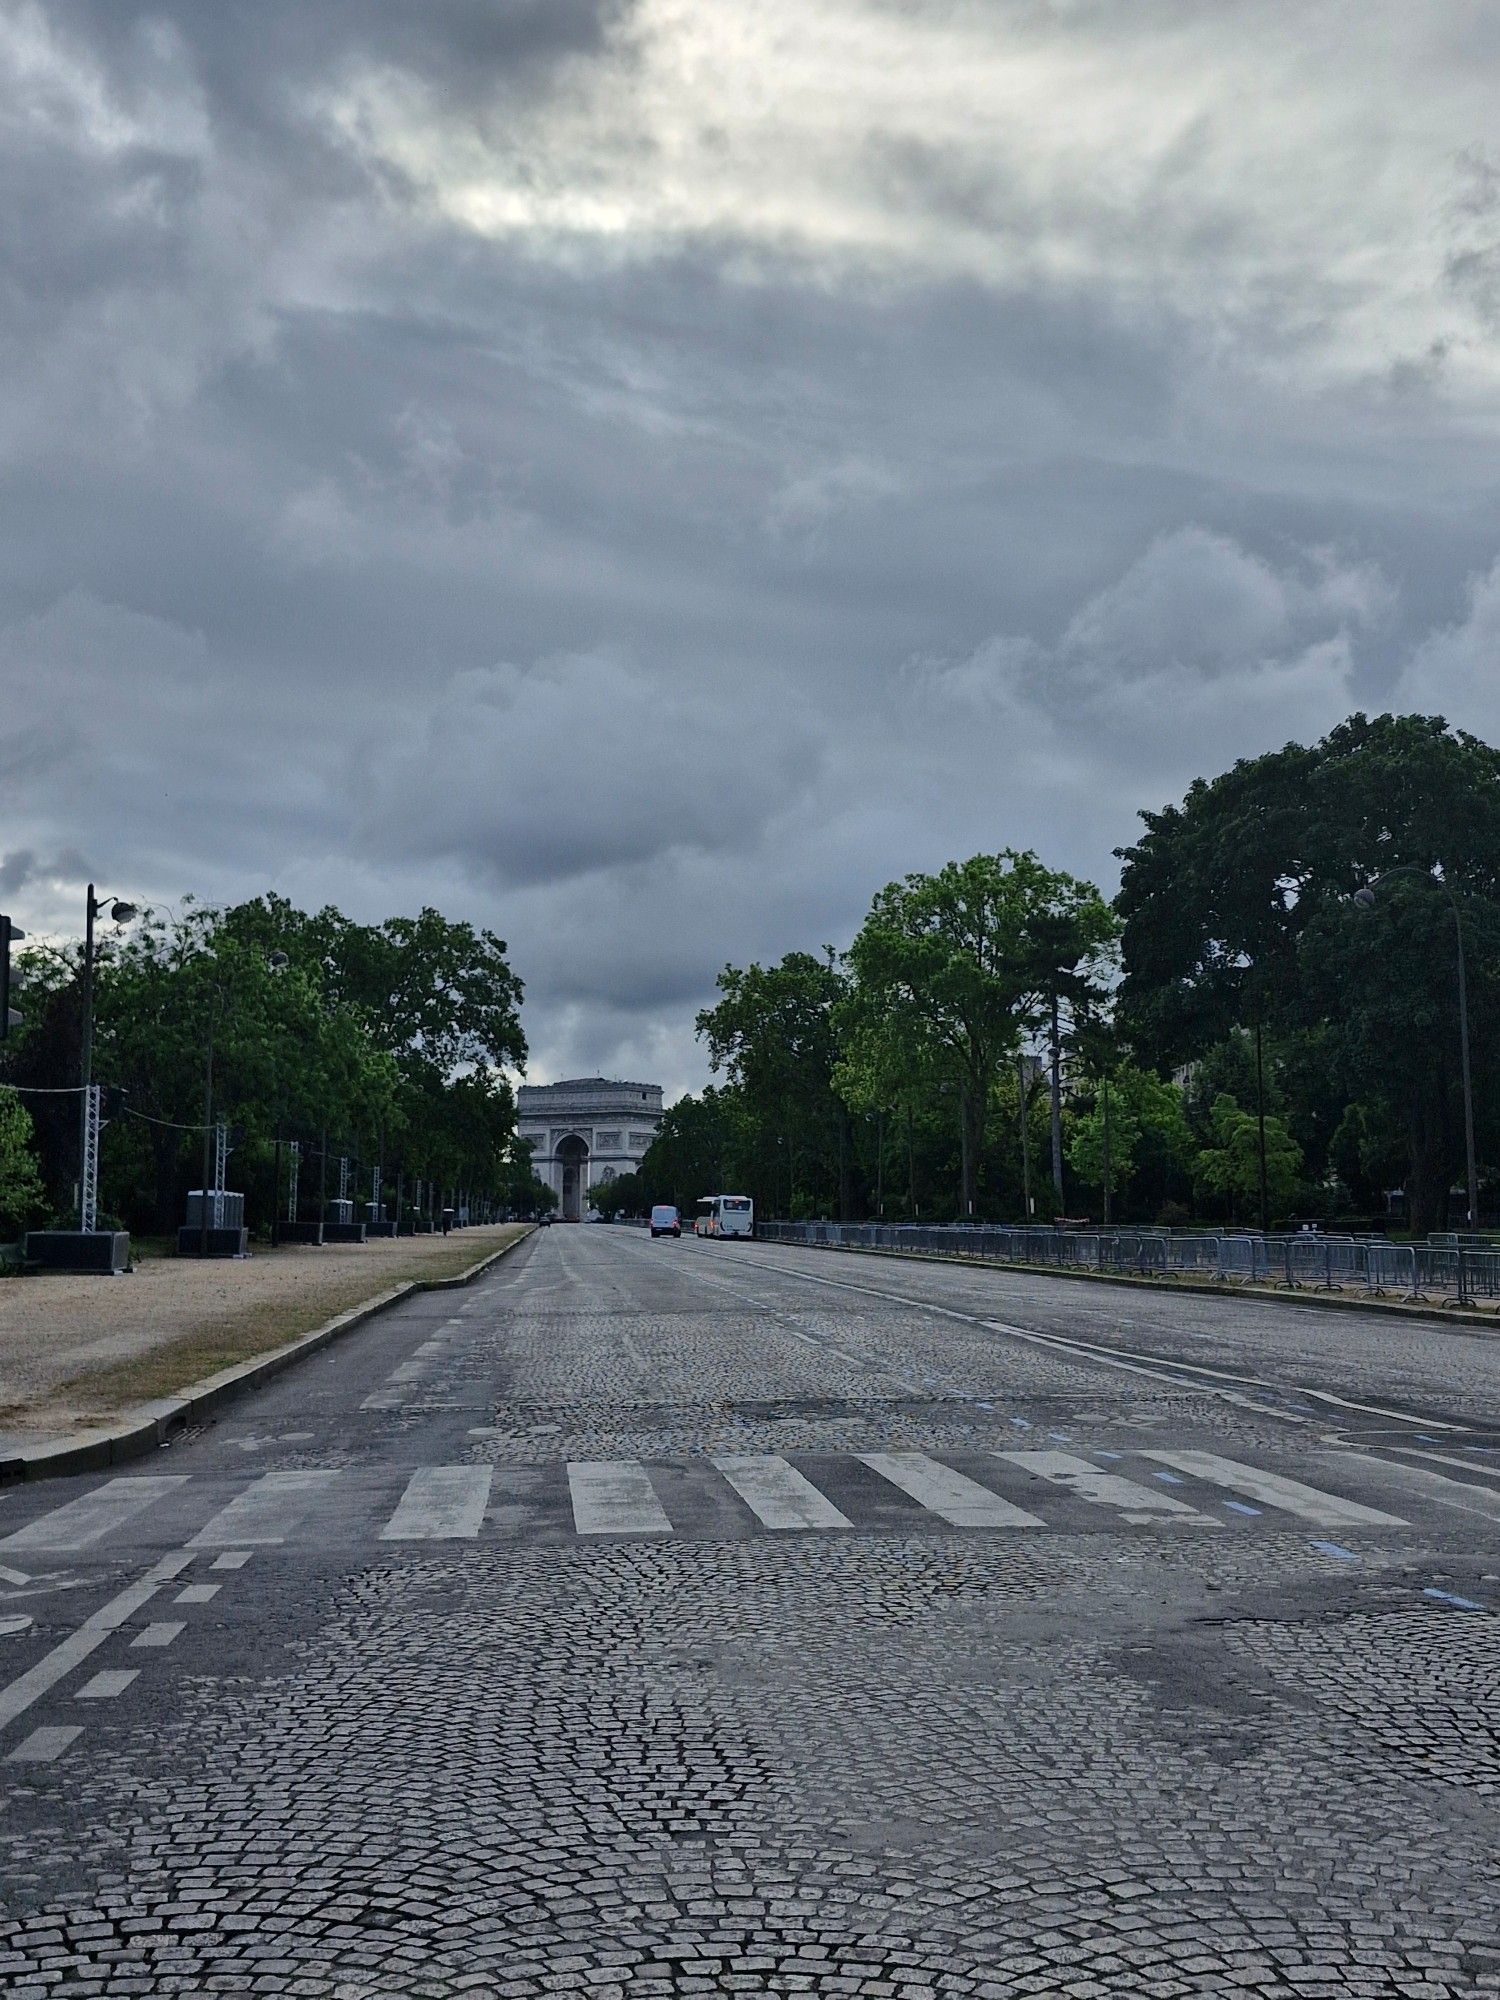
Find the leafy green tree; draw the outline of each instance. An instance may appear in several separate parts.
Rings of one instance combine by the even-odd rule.
[[[743,1167],[749,1125],[738,1088],[707,1088],[697,1096],[686,1095],[668,1108],[638,1170],[647,1205],[669,1201],[690,1217],[698,1200],[708,1194],[730,1190],[750,1192],[759,1205],[770,1204],[770,1195],[744,1174]]]
[[[45,1211],[47,1205],[45,1188],[33,1146],[32,1120],[21,1099],[13,1091],[0,1086],[0,1239],[9,1240],[18,1236]]]
[[[1238,1027],[1284,1038],[1315,1034],[1345,1103],[1360,1102],[1404,1132],[1406,1184],[1418,1233],[1439,1225],[1462,1158],[1453,905],[1465,927],[1475,1050],[1490,1048],[1500,1009],[1500,751],[1432,717],[1355,715],[1311,748],[1294,744],[1191,787],[1182,806],[1144,815],[1146,832],[1124,858],[1119,907],[1125,923],[1122,1010],[1137,1047],[1150,1060],[1167,1065],[1200,1054]],[[1482,1063],[1475,1078],[1481,1150],[1494,1147],[1500,1124],[1500,1075]],[[1338,1104],[1324,1104],[1315,1138],[1326,1147],[1342,1118]],[[1382,883],[1368,913],[1350,904],[1353,890]]]
[[[1033,853],[1008,851],[948,864],[934,875],[910,875],[879,892],[847,958],[861,998],[856,1044],[848,1060],[887,1086],[904,1046],[917,1069],[956,1099],[961,1142],[960,1205],[963,1215],[974,1213],[990,1095],[1002,1064],[1016,1048],[1022,1030],[1042,1009],[1058,1039],[1063,1008],[1093,991],[1114,935],[1112,914],[1092,886],[1044,867]]]
[[[1193,1160],[1193,1142],[1179,1087],[1146,1070],[1125,1062],[1108,1073],[1108,1132],[1109,1188],[1118,1194],[1128,1188],[1149,1148],[1170,1164],[1185,1167]],[[1083,1185],[1102,1190],[1105,1185],[1105,1106],[1101,1082],[1088,1106],[1076,1113],[1069,1125],[1069,1163]]]
[[[1200,1151],[1193,1168],[1197,1185],[1227,1199],[1232,1221],[1238,1203],[1258,1194],[1260,1173],[1258,1121],[1254,1114],[1242,1110],[1234,1098],[1223,1092],[1214,1103],[1211,1125],[1211,1144]],[[1267,1178],[1274,1209],[1285,1210],[1300,1190],[1302,1154],[1280,1119],[1273,1116],[1265,1120]]]
[[[619,1215],[640,1215],[646,1205],[642,1184],[638,1173],[617,1174],[613,1179],[596,1184],[590,1192],[593,1205],[604,1220],[612,1221]]]
[[[794,951],[773,966],[725,967],[717,979],[721,1000],[697,1016],[697,1032],[706,1042],[712,1069],[726,1071],[740,1104],[736,1163],[756,1182],[775,1177],[777,1160],[785,1160],[789,1209],[798,1210],[799,1194],[824,1207],[836,1199],[841,1215],[849,1211],[849,1142],[847,1108],[832,1084],[837,1051],[835,1013],[847,991],[847,980],[831,959]],[[743,1157],[747,1139],[753,1159]]]

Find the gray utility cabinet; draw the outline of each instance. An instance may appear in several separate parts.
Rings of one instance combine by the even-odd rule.
[[[245,1226],[244,1204],[245,1198],[242,1191],[221,1190],[216,1193],[210,1189],[208,1197],[210,1228],[239,1229]],[[201,1228],[204,1196],[202,1190],[190,1190],[187,1198],[186,1223],[189,1228]],[[219,1213],[215,1215],[216,1197],[219,1204]]]
[[[130,1269],[130,1238],[128,1232],[100,1230],[85,1232],[73,1230],[29,1231],[24,1240],[23,1261],[27,1268],[40,1272],[111,1275],[124,1273]]]

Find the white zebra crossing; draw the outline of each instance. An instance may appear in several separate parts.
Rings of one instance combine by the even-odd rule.
[[[118,1477],[32,1522],[0,1541],[0,1549],[19,1551],[61,1553],[84,1549],[138,1516],[166,1494],[187,1484],[188,1475]]]
[[[580,1535],[670,1534],[673,1528],[660,1503],[645,1467],[634,1461],[568,1462],[567,1473],[576,1530]]]
[[[1126,1522],[1136,1525],[1153,1525],[1165,1518],[1206,1525],[1222,1525],[1184,1502],[1162,1492],[1140,1486],[1118,1474],[1100,1470],[1085,1459],[1069,1452],[1045,1451],[997,1451],[992,1455],[1048,1482],[1064,1487],[1088,1502],[1116,1510]]]
[[[191,1539],[190,1546],[239,1546],[281,1543],[302,1521],[316,1500],[338,1477],[337,1470],[298,1470],[265,1474],[222,1509]]]
[[[345,1479],[335,1518],[383,1542],[412,1544],[478,1539],[486,1533],[495,1465],[466,1463],[416,1466],[397,1495],[385,1483],[327,1468],[265,1473],[218,1506],[185,1546],[216,1550],[213,1569],[242,1566],[255,1547],[306,1539],[325,1530],[336,1488]],[[1035,1508],[1052,1490],[1138,1526],[1228,1526],[1184,1482],[1197,1481],[1325,1528],[1405,1527],[1401,1516],[1247,1463],[1202,1451],[1144,1450],[1130,1453],[1140,1477],[1127,1477],[1116,1452],[1107,1471],[1079,1451],[995,1449],[986,1455],[996,1467],[1026,1475],[1025,1497]],[[683,1476],[701,1492],[708,1466],[767,1531],[848,1531],[871,1491],[868,1483],[835,1476],[843,1507],[785,1457],[775,1454],[721,1453],[675,1466],[670,1491],[681,1493]],[[935,1518],[960,1528],[1045,1528],[1052,1524],[1017,1501],[927,1453],[905,1450],[840,1455],[838,1463],[871,1471]],[[175,1498],[172,1514],[182,1515],[192,1479],[184,1476],[117,1478],[32,1520],[0,1545],[32,1552],[91,1550],[113,1538],[119,1542],[154,1504]],[[670,1519],[650,1467],[636,1459],[563,1462],[572,1529],[580,1537],[670,1535],[693,1530]],[[1400,1479],[1409,1469],[1351,1455],[1351,1466]],[[543,1526],[552,1507],[543,1489],[532,1515]],[[1222,1505],[1251,1517],[1257,1509],[1230,1498]],[[1164,1477],[1176,1482],[1172,1492],[1153,1482]]]
[[[969,1527],[1009,1526],[1042,1527],[1044,1522],[985,1487],[924,1454],[917,1452],[859,1454],[861,1461],[933,1513],[953,1525]]]
[[[489,1499],[494,1470],[492,1466],[440,1465],[419,1468],[410,1478],[395,1512],[380,1533],[381,1540],[412,1540],[475,1539],[480,1531]]]
[[[1407,1526],[1406,1521],[1399,1517],[1289,1478],[1207,1452],[1149,1450],[1142,1455],[1164,1465],[1238,1493],[1320,1526]]]
[[[779,1455],[721,1455],[711,1461],[765,1527],[772,1530],[848,1528],[853,1524],[817,1487]]]

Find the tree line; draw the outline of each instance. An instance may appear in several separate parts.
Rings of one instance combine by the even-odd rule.
[[[774,1215],[934,1220],[1078,1217],[1171,1224],[1193,1220],[1375,1222],[1399,1188],[1415,1234],[1447,1224],[1465,1164],[1457,955],[1464,948],[1481,1195],[1500,1123],[1500,1067],[1492,1058],[1500,989],[1500,752],[1432,716],[1353,716],[1322,740],[1243,760],[1163,810],[1143,812],[1114,900],[1027,852],[985,854],[885,886],[846,951],[793,951],[773,965],[726,966],[697,1027],[719,1082],[671,1107],[640,1171],[609,1191],[612,1211],[734,1188]]]
[[[316,1217],[321,1194],[338,1195],[338,1162],[355,1163],[354,1196],[368,1200],[379,1183],[387,1201],[400,1175],[409,1204],[420,1182],[435,1199],[461,1191],[493,1207],[529,1211],[551,1200],[516,1141],[514,1095],[505,1071],[525,1064],[521,982],[509,964],[504,939],[430,909],[367,926],[330,907],[309,914],[273,893],[225,909],[185,901],[178,912],[151,912],[95,944],[93,1077],[103,1086],[107,1125],[100,1153],[100,1207],[114,1223],[147,1233],[172,1230],[183,1219],[186,1191],[201,1182],[204,1112],[231,1127],[230,1187],[245,1190],[252,1225],[285,1213],[288,1174],[276,1185],[278,1143],[299,1142],[303,1210]],[[76,1219],[79,1131],[78,1082],[83,1021],[82,943],[28,945],[19,959],[22,1027],[0,1046],[0,1238],[49,1218],[66,1227]]]

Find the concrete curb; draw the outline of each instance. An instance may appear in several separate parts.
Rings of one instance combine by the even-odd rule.
[[[978,1258],[948,1257],[931,1252],[846,1244],[782,1244],[763,1238],[768,1247],[825,1251],[840,1254],[925,1262],[951,1269],[991,1270],[1031,1276],[1166,1293],[1179,1298],[1220,1297],[1328,1311],[1362,1312],[1438,1325],[1500,1334],[1500,1317],[1433,1303],[1413,1304],[1396,1299],[1362,1296],[1356,1298],[1304,1290],[1280,1290],[1215,1282],[1175,1282],[1171,1280]]]
[[[212,1410],[296,1364],[301,1359],[409,1297],[421,1292],[453,1290],[473,1283],[528,1240],[535,1225],[455,1277],[404,1281],[275,1349],[191,1384],[177,1396],[133,1407],[114,1425],[33,1449],[9,1452],[0,1446],[0,1485],[103,1469],[132,1460],[160,1447],[170,1435],[207,1416]]]

